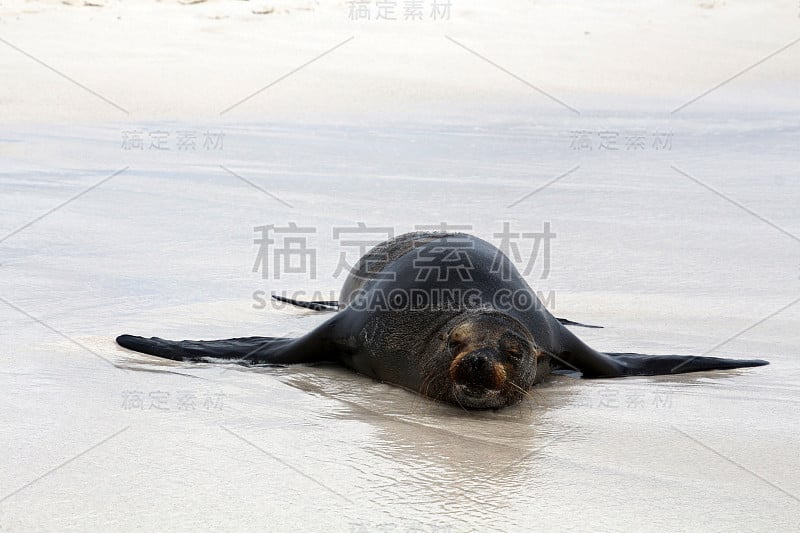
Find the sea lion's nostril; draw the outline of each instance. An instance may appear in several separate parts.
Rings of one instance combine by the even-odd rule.
[[[469,357],[466,362],[470,365],[472,371],[478,373],[484,372],[490,364],[487,358],[482,354],[476,354],[472,357]]]
[[[473,387],[491,388],[495,381],[494,363],[491,352],[484,349],[480,349],[471,352],[465,355],[457,362],[453,377],[455,382]]]

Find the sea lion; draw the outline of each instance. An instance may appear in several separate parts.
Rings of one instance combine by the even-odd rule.
[[[319,310],[336,310],[336,314],[311,332],[296,339],[272,337],[250,337],[208,341],[173,341],[124,335],[117,337],[117,343],[126,348],[178,361],[226,360],[240,364],[284,364],[337,362],[357,372],[422,394],[428,397],[473,409],[499,408],[519,402],[533,385],[555,370],[576,370],[585,378],[607,378],[640,375],[655,375],[767,365],[763,360],[738,360],[682,355],[644,355],[632,353],[601,353],[589,347],[564,326],[583,325],[555,317],[544,307],[512,263],[500,250],[482,239],[463,233],[417,232],[405,234],[377,245],[363,256],[343,284],[339,301],[297,302],[283,298],[276,299]]]

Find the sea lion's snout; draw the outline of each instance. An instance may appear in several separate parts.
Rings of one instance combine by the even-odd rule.
[[[458,386],[463,385],[467,393],[490,390],[498,390],[502,388],[505,382],[505,368],[497,361],[498,357],[497,351],[489,348],[482,348],[470,352],[454,359],[451,371],[453,382]]]
[[[470,316],[458,323],[442,337],[447,346],[445,353],[449,355],[449,380],[452,400],[463,407],[476,409],[497,408],[517,402],[523,397],[532,384],[535,374],[536,347],[532,340],[525,337],[525,330],[516,326],[507,316],[489,315]]]
[[[505,367],[499,360],[499,352],[491,348],[481,348],[470,351],[463,352],[455,357],[450,366],[450,375],[453,385],[453,391],[458,403],[465,407],[472,408],[496,408],[506,403],[503,392],[507,388]]]

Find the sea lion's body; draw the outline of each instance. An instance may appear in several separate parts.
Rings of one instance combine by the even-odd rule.
[[[420,369],[426,368],[431,346],[439,342],[438,335],[441,327],[466,311],[498,310],[516,319],[530,332],[544,353],[539,359],[539,367],[549,373],[550,359],[546,354],[562,354],[571,349],[578,354],[591,351],[593,358],[582,369],[585,376],[618,375],[612,360],[585,345],[559,322],[544,306],[510,261],[494,246],[471,235],[414,232],[378,245],[361,258],[343,285],[339,301],[344,314],[340,318],[347,323],[346,330],[362,332],[357,353],[345,364],[360,373],[382,380],[382,373],[372,369],[390,366],[395,369],[399,366]],[[391,300],[393,294],[432,296],[430,300],[395,304]],[[528,306],[516,306],[505,298],[521,291],[529,295]],[[408,382],[399,382],[393,374],[393,382],[414,389],[424,379],[417,374]],[[450,268],[428,264],[439,258],[443,259],[450,253]],[[566,361],[551,366],[558,369],[576,357],[570,354]],[[545,374],[537,372],[537,382],[545,378]],[[502,306],[499,300],[507,301],[508,305]]]
[[[362,257],[343,285],[339,302],[319,302],[339,312],[309,333],[297,339],[253,337],[215,341],[169,341],[122,335],[117,342],[128,348],[176,360],[201,360],[205,358],[222,358],[245,364],[285,364],[333,361],[381,381],[392,383],[437,399],[475,408],[500,407],[520,400],[531,386],[545,378],[552,369],[571,369],[588,378],[662,374],[762,365],[765,361],[667,355],[605,354],[588,347],[562,324],[571,322],[555,318],[542,304],[508,258],[489,243],[470,235],[416,232],[381,243]]]

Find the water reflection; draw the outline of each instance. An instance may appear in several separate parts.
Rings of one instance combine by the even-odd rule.
[[[345,370],[331,367],[317,367],[312,371],[290,369],[281,381],[303,391],[336,401],[332,409],[316,414],[322,419],[332,419],[335,423],[354,422],[368,426],[369,438],[356,441],[361,452],[354,467],[362,471],[364,488],[357,497],[367,499],[390,514],[396,512],[399,521],[410,508],[435,514],[455,523],[475,523],[476,519],[489,524],[498,513],[507,516],[523,500],[535,497],[526,491],[537,482],[537,461],[561,440],[580,438],[579,427],[566,425],[549,415],[555,403],[568,402],[575,393],[571,385],[535,390],[522,403],[497,411],[466,411],[458,407],[433,401],[393,386],[378,383]],[[370,467],[362,467],[365,460]]]

